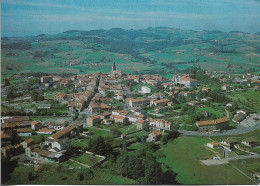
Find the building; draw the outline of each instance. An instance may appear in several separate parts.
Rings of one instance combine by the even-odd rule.
[[[240,122],[244,120],[247,116],[246,112],[245,112],[241,110],[239,111],[237,111],[237,112],[234,116],[232,120],[234,122],[239,124]]]
[[[54,130],[53,129],[43,128],[42,129],[38,129],[40,130],[36,133],[38,134],[42,134],[47,135],[45,134],[49,135],[47,134],[53,134],[54,132]]]
[[[220,147],[220,143],[218,142],[209,142],[211,143],[207,143],[207,146],[213,149],[216,148]]]
[[[31,136],[32,134],[32,129],[30,128],[18,128],[16,131],[19,137],[20,136]]]
[[[11,144],[11,142],[13,138],[13,134],[11,130],[7,131],[1,131],[1,146],[5,146],[9,144]]]
[[[70,139],[66,137],[67,138],[59,139],[55,140],[52,144],[52,148],[54,149],[56,148],[60,151],[69,149],[71,147],[71,143]]]
[[[249,147],[256,147],[260,146],[260,140],[250,139],[246,139],[241,142],[241,143]]]
[[[155,132],[150,133],[146,141],[148,142],[152,142],[153,140],[153,142],[160,141],[161,138],[164,133],[159,131],[155,131]]]
[[[197,86],[198,83],[197,80],[190,78],[187,74],[181,75],[183,74],[176,74],[178,75],[174,75],[173,80],[174,81],[176,85],[180,85],[185,86],[189,88],[193,88]]]
[[[233,90],[233,87],[228,85],[223,85],[222,88],[222,90],[226,91],[230,91]]]
[[[204,121],[197,121],[196,123],[197,128],[198,126],[198,131],[201,132],[210,132],[222,130],[229,126],[229,118],[220,118],[220,119]]]
[[[149,118],[149,126],[153,128],[163,129],[166,130],[170,130],[171,128],[172,123],[167,120],[163,119],[155,119]]]
[[[116,123],[121,123],[126,124],[127,122],[127,117],[115,115],[111,115],[111,118],[114,119],[115,124]]]
[[[7,145],[9,146],[2,147],[2,150],[1,148],[4,157],[8,157],[7,158],[15,154],[15,147],[12,145]]]
[[[230,148],[234,147],[234,145],[238,143],[238,141],[234,139],[229,138],[225,140],[222,140],[221,144],[222,144],[229,147]]]
[[[31,138],[27,140],[21,143],[21,144],[23,147],[24,148],[31,146],[35,144],[34,140]]]
[[[87,126],[94,126],[100,123],[101,120],[99,115],[94,115],[96,116],[92,116],[88,118],[87,119],[87,124],[86,122]]]
[[[151,92],[151,88],[150,88],[146,86],[142,86],[141,89],[142,93],[146,94],[150,94]]]
[[[150,104],[150,105],[161,106],[167,106],[167,103],[170,102],[168,99],[162,99],[160,100],[152,100]]]
[[[136,125],[138,130],[146,128],[144,127],[149,124],[149,122],[145,120],[141,119],[137,121]]]
[[[51,76],[45,76],[41,77],[41,83],[48,83],[52,81],[53,81],[53,77]]]
[[[38,130],[42,128],[42,123],[37,121],[32,121],[31,125],[31,129],[34,130],[38,131]]]
[[[150,104],[150,100],[148,99],[140,99],[128,98],[128,103],[130,107],[141,107],[143,105],[149,105]]]
[[[68,126],[62,130],[61,130],[49,137],[49,139],[53,139],[55,140],[63,138],[69,137],[69,138],[76,135],[76,128],[74,126],[70,125],[71,126]]]

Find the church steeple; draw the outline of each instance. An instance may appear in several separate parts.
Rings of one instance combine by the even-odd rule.
[[[112,67],[112,72],[115,71],[116,71],[116,67],[115,60]]]

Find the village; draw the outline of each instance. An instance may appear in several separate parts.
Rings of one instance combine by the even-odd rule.
[[[100,165],[107,160],[107,144],[99,151],[90,146],[91,139],[101,135],[103,140],[109,137],[113,138],[109,145],[115,151],[128,150],[144,143],[166,144],[167,141],[180,135],[208,136],[210,137],[242,134],[258,129],[260,117],[259,111],[254,111],[241,100],[234,100],[228,95],[233,92],[239,92],[244,90],[256,92],[260,90],[260,77],[249,73],[235,77],[220,71],[210,72],[199,69],[195,69],[194,74],[176,74],[171,78],[165,78],[159,75],[133,75],[118,71],[114,61],[111,73],[99,73],[64,77],[48,75],[39,77],[34,85],[36,93],[23,95],[23,90],[18,90],[22,94],[18,97],[10,97],[10,93],[3,86],[2,93],[7,99],[1,103],[8,110],[14,109],[22,112],[21,116],[13,116],[12,111],[2,112],[1,125],[1,144],[3,157],[17,161],[20,165],[37,167],[41,164],[58,163],[66,163],[67,167],[74,169],[82,166],[89,168]],[[242,138],[238,140],[227,137],[221,141],[213,140],[208,143],[204,144],[206,148],[213,149],[215,156],[201,162],[209,165],[222,164],[214,161],[241,155],[259,156],[260,139],[256,138]],[[25,83],[37,77],[24,78]],[[76,166],[70,167],[72,161]],[[16,80],[20,75],[15,75]]]

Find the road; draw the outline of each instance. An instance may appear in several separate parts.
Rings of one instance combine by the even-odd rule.
[[[205,160],[201,160],[201,161],[203,164],[208,166],[217,165],[229,163],[229,161],[239,160],[246,159],[251,159],[260,158],[260,154],[256,154],[258,155],[241,155],[232,157],[224,158],[226,159],[215,160],[211,159]]]

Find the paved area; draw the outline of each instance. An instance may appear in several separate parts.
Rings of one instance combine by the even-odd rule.
[[[246,159],[260,158],[260,154],[256,154],[258,155],[251,155],[247,156],[243,155],[231,157],[223,159],[217,160],[210,159],[208,160],[201,160],[201,161],[203,164],[208,166],[217,165],[229,163],[229,161],[239,160]]]

